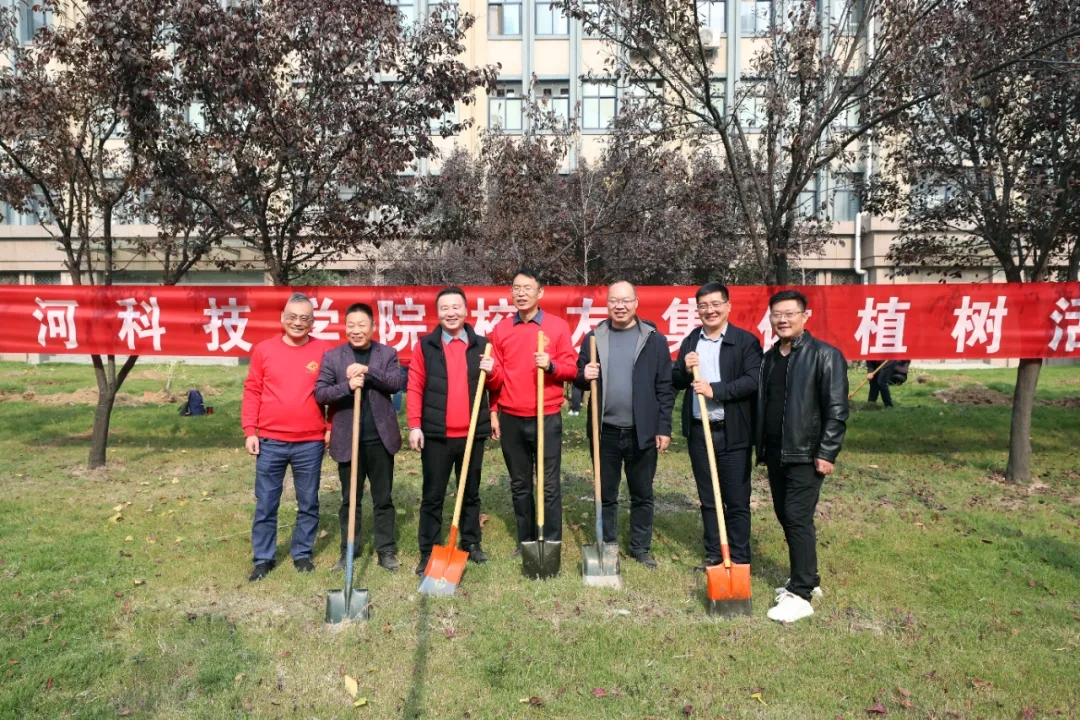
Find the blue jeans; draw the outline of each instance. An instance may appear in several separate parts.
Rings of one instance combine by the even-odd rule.
[[[255,483],[256,505],[251,537],[255,564],[274,561],[276,549],[277,519],[286,466],[291,465],[298,508],[291,544],[290,553],[294,560],[310,559],[318,527],[320,476],[324,447],[324,441],[290,442],[260,438],[260,453],[256,458],[256,476]]]

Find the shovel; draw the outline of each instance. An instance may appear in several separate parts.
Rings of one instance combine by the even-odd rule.
[[[527,577],[535,579],[546,579],[557,575],[561,567],[561,541],[545,541],[543,535],[545,517],[544,498],[544,371],[537,367],[537,419],[536,423],[537,443],[536,448],[537,466],[537,491],[536,495],[538,534],[537,541],[526,541],[521,543],[522,557],[522,573]],[[541,331],[538,335],[538,352],[543,352],[545,345],[544,335]]]
[[[345,590],[330,590],[327,596],[325,623],[335,624],[354,619],[368,620],[370,616],[370,592],[366,589],[353,589],[353,559],[355,527],[355,514],[359,457],[360,420],[361,416],[361,388],[354,390],[354,409],[352,423],[352,430],[349,509]]]
[[[891,360],[886,360],[880,365],[866,378],[849,394],[848,399],[850,400],[869,382],[877,375],[879,371],[885,367]]]
[[[458,526],[465,493],[462,478],[468,476],[477,422],[486,380],[486,372],[481,370],[473,404],[462,466],[457,479],[457,493],[451,527],[446,546],[434,545],[418,590],[422,594],[432,596],[444,596],[453,595],[465,569],[468,554],[457,547]],[[489,342],[485,348],[483,358],[489,358],[492,346]]]
[[[596,544],[582,547],[582,562],[583,584],[588,587],[605,587],[618,589],[622,587],[619,564],[618,543],[605,544],[603,540],[600,469],[600,437],[597,381],[592,379],[590,390],[590,405],[592,429],[592,444],[594,487],[594,500],[596,520]],[[590,363],[597,363],[596,337],[592,336],[590,348]]]
[[[731,559],[715,456],[711,429],[708,424],[708,413],[704,395],[697,394],[699,413],[703,421],[704,434],[719,528],[722,563],[717,565],[706,567],[708,608],[709,614],[726,616],[752,615],[750,572],[750,564],[733,564]],[[694,380],[699,379],[699,371],[696,365],[693,369]]]

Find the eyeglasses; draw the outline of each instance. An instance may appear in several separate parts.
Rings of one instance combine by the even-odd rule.
[[[696,306],[698,311],[705,312],[711,309],[715,310],[719,310],[729,303],[729,301],[715,301],[717,302],[705,303],[700,303]]]
[[[608,298],[606,303],[610,306],[615,307],[621,305],[628,306],[636,302],[637,302],[637,298]]]
[[[798,316],[804,314],[804,311],[794,311],[792,312],[781,313],[775,312],[771,313],[770,316],[772,320],[789,320],[793,319]]]
[[[512,288],[512,294],[522,294],[529,295],[533,294],[537,292],[537,288],[535,286],[527,285],[513,285]]]
[[[291,313],[282,315],[285,322],[294,322],[299,321],[304,324],[308,324],[312,322],[313,318],[310,316],[302,315],[298,315]]]

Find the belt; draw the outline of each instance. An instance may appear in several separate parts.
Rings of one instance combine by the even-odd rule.
[[[634,426],[625,427],[612,425],[613,424],[601,423],[601,430],[607,429],[607,430],[620,432],[621,433],[627,433],[632,431],[635,429]]]
[[[712,430],[723,430],[725,427],[725,420],[720,420],[718,421],[709,421],[709,425]],[[698,418],[692,418],[692,424],[704,427],[704,423]]]

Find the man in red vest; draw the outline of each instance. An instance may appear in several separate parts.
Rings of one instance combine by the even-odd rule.
[[[489,399],[486,392],[482,395],[471,459],[464,456],[473,400],[481,371],[488,372],[485,388],[496,391],[502,382],[492,357],[482,357],[489,340],[476,334],[472,326],[465,322],[468,314],[465,294],[460,288],[450,287],[439,291],[435,301],[439,325],[414,345],[409,373],[407,402],[410,446],[422,455],[423,485],[418,527],[418,543],[421,557],[415,574],[423,574],[434,545],[441,542],[442,519],[446,491],[452,471],[456,468],[458,473],[457,492],[464,492],[460,524],[460,546],[475,564],[485,563],[488,559],[481,546],[480,511],[480,483],[485,441],[491,434]]]
[[[533,484],[537,445],[537,372],[544,376],[544,489],[545,511],[544,540],[561,541],[561,455],[563,384],[573,380],[577,373],[576,358],[572,345],[570,328],[563,319],[543,312],[538,305],[545,291],[535,270],[521,269],[514,277],[512,287],[513,300],[517,313],[501,321],[491,334],[496,367],[500,368],[502,382],[491,412],[492,436],[500,440],[510,479],[510,486],[519,542],[537,540],[536,513]],[[547,344],[538,352],[538,335],[542,330]],[[513,556],[520,556],[520,544]]]

